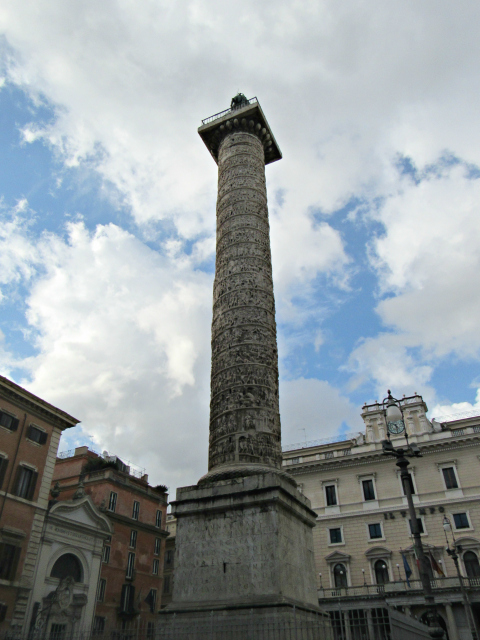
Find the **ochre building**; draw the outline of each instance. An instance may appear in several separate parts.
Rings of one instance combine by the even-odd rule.
[[[284,452],[283,468],[295,477],[317,514],[317,525],[313,531],[319,602],[322,608],[342,616],[345,634],[353,622],[358,627],[360,618],[367,629],[376,611],[387,604],[422,620],[425,608],[413,546],[406,499],[394,459],[383,454],[381,441],[386,438],[386,424],[381,404],[364,405],[362,412],[366,430],[342,439],[296,446]],[[478,628],[480,607],[480,416],[430,422],[426,416],[427,406],[420,395],[401,399],[409,441],[417,444],[423,457],[411,460],[410,476],[424,548],[430,561],[432,586],[443,624],[451,640],[470,640],[471,636],[460,585],[461,579]],[[452,533],[461,549],[458,553],[460,577],[448,552],[444,526],[446,516],[453,531],[447,533],[450,549],[453,544]],[[405,444],[405,437],[392,437],[393,446]],[[406,564],[413,571],[407,584],[405,570]]]

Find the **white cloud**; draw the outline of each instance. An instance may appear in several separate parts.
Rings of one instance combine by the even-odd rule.
[[[436,404],[430,412],[430,416],[435,417],[441,421],[446,421],[458,419],[465,417],[480,416],[480,388],[477,388],[475,402],[473,403],[466,402],[448,403],[444,402]]]
[[[348,427],[348,431],[363,430],[363,424],[358,407],[356,407],[334,387],[324,380],[299,378],[291,381],[282,381],[280,389],[280,404],[282,424],[282,439],[285,444],[289,444],[326,438],[339,434],[344,422]]]
[[[205,471],[208,427],[208,380],[211,278],[185,264],[169,261],[148,248],[130,234],[114,225],[98,226],[94,233],[89,233],[81,222],[68,225],[68,241],[64,241],[57,236],[46,235],[37,244],[39,256],[36,276],[27,299],[27,316],[30,328],[35,332],[37,354],[17,363],[30,373],[32,379],[20,381],[28,389],[79,418],[84,432],[93,435],[97,448],[105,448],[148,468],[154,480],[173,484],[196,481]],[[23,242],[28,245],[29,240],[23,236]]]
[[[7,81],[23,88],[38,105],[45,101],[55,109],[55,119],[46,125],[34,121],[24,128],[24,141],[45,140],[67,167],[84,166],[99,173],[106,193],[129,210],[145,237],[153,237],[159,220],[171,234],[162,257],[115,225],[100,226],[92,235],[80,224],[70,225],[68,242],[50,234],[29,242],[20,213],[3,230],[7,253],[0,255],[4,291],[20,282],[29,283],[28,322],[36,330],[38,355],[28,361],[34,391],[80,416],[102,446],[150,459],[149,468],[163,468],[167,476],[193,482],[205,469],[198,461],[198,441],[206,448],[209,311],[211,300],[209,278],[193,269],[213,256],[216,167],[195,131],[201,119],[225,107],[237,90],[258,96],[285,157],[267,168],[275,286],[280,321],[301,327],[319,313],[316,297],[319,275],[345,290],[351,265],[341,234],[331,226],[328,216],[353,198],[373,204],[383,199],[374,216],[386,233],[372,243],[373,265],[382,287],[378,311],[387,331],[360,342],[349,360],[357,383],[373,379],[380,394],[387,385],[436,396],[430,381],[437,362],[447,354],[477,359],[479,344],[474,325],[478,315],[478,187],[458,167],[425,177],[417,187],[394,168],[396,157],[406,156],[421,169],[434,162],[446,151],[480,167],[480,130],[476,124],[480,5],[472,0],[439,7],[437,0],[395,0],[372,7],[356,0],[339,3],[246,0],[240,5],[215,0],[188,0],[182,3],[113,1],[3,0],[0,23],[10,48],[5,59]],[[285,397],[310,399],[311,413],[300,418],[315,431],[316,416],[332,403],[336,411],[327,422],[333,430],[342,413],[354,420],[346,401],[320,381],[293,381],[286,386]],[[145,450],[152,439],[162,441],[167,435],[170,443],[159,461]],[[283,420],[288,437],[297,419],[287,402]],[[307,339],[319,346],[317,325]],[[273,196],[282,191],[283,201],[275,205]]]
[[[377,270],[382,290],[388,295],[378,303],[377,310],[384,324],[392,331],[366,340],[356,348],[349,363],[361,382],[362,376],[374,378],[380,388],[395,385],[404,392],[414,392],[413,388],[433,397],[433,390],[428,387],[435,365],[444,357],[452,354],[464,360],[478,360],[480,353],[480,336],[478,332],[478,319],[480,315],[480,229],[478,222],[480,211],[480,181],[469,178],[465,167],[457,164],[426,176],[417,184],[405,176],[398,190],[390,195],[378,210],[377,219],[383,223],[385,233],[372,242],[372,261]]]

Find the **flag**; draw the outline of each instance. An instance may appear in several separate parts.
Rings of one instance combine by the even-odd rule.
[[[429,551],[429,557],[433,570],[439,575],[443,577],[445,577],[445,575],[441,567],[437,562],[433,556],[431,551]]]
[[[405,572],[407,585],[410,587],[410,583],[409,579],[412,574],[412,571],[408,563],[406,556],[402,553],[401,552]]]
[[[420,575],[421,573],[421,571],[420,560],[418,556],[417,552],[415,548],[413,548],[414,555],[417,566],[419,573]]]

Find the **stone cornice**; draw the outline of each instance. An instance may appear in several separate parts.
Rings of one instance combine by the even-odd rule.
[[[0,396],[26,412],[34,414],[49,423],[60,428],[62,430],[76,426],[80,421],[61,410],[38,397],[11,381],[0,375]]]
[[[363,454],[359,452],[356,456],[354,452],[346,458],[339,458],[316,460],[309,462],[302,462],[295,466],[291,465],[283,465],[282,469],[293,475],[300,475],[329,469],[334,470],[362,466],[366,464],[388,462],[390,459],[383,455],[380,449]],[[422,455],[431,455],[435,453],[451,451],[463,448],[478,446],[480,442],[480,434],[469,434],[454,442],[450,440],[423,442],[418,444],[421,451]]]
[[[255,102],[230,112],[225,115],[199,127],[198,132],[210,152],[216,163],[218,163],[218,153],[221,142],[228,135],[237,131],[247,132],[259,138],[265,151],[265,165],[282,158],[281,152],[259,103]]]

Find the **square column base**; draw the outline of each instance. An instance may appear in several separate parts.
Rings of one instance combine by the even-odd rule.
[[[316,525],[316,513],[310,509],[310,501],[297,490],[295,483],[286,473],[272,471],[177,489],[177,500],[171,504],[177,520],[175,569],[173,600],[163,612],[204,611],[216,608],[274,606],[303,607],[319,613],[314,560],[312,528]]]

